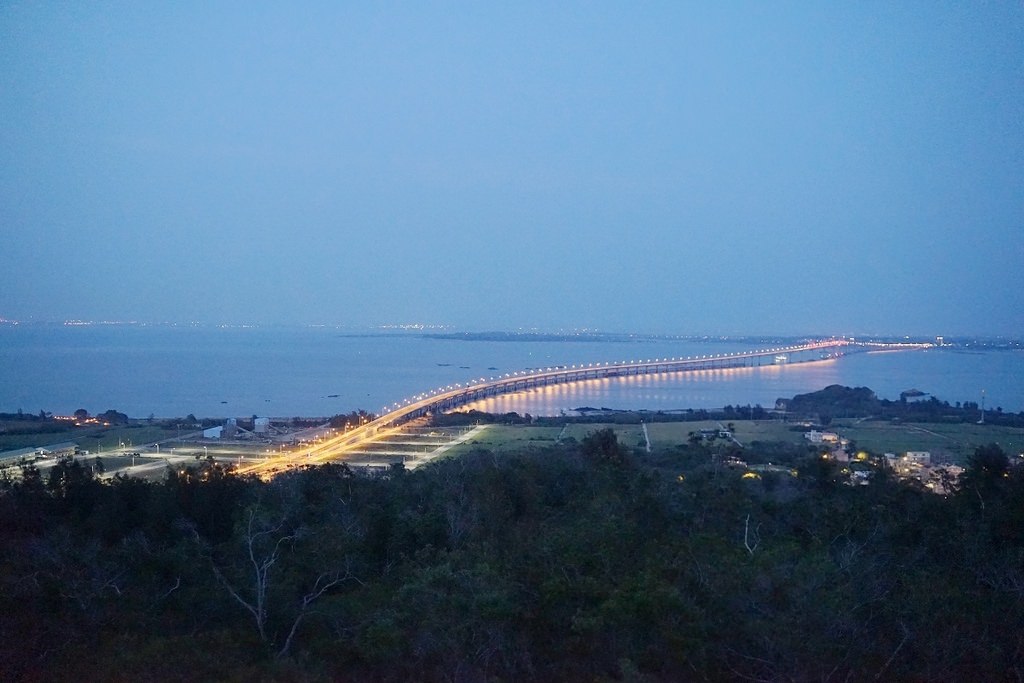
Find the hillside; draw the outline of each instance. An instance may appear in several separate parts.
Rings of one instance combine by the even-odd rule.
[[[979,452],[957,495],[945,499],[879,475],[869,486],[842,486],[833,463],[776,448],[770,459],[784,466],[753,477],[711,458],[708,448],[694,441],[649,455],[623,446],[609,429],[528,453],[474,452],[410,472],[394,468],[387,477],[366,478],[339,464],[292,473],[269,482],[232,477],[217,466],[171,472],[162,484],[121,478],[104,485],[82,463],[64,463],[43,480],[27,469],[22,480],[0,486],[0,666],[9,680],[394,680],[821,680],[999,680],[1024,673],[1024,601],[1020,558],[1024,550],[1024,479],[997,447]]]

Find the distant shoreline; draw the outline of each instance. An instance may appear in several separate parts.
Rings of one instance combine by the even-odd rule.
[[[0,318],[0,330],[35,329],[58,329],[119,328],[226,331],[306,330],[335,331],[340,338],[413,338],[469,341],[512,342],[615,342],[676,341],[694,343],[723,343],[786,344],[813,339],[844,338],[862,341],[890,343],[901,342],[932,342],[936,338],[930,335],[856,334],[815,333],[811,334],[681,334],[663,333],[580,331],[561,332],[529,331],[460,331],[451,326],[441,325],[380,326],[364,328],[322,324],[299,325],[244,323],[238,324],[76,320],[56,321],[31,320],[23,321]],[[943,347],[964,350],[975,349],[994,350],[998,349],[1024,350],[1024,338],[994,334],[944,335]]]

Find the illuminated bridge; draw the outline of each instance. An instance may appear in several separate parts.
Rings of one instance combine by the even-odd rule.
[[[282,469],[332,460],[370,441],[388,436],[410,421],[436,413],[453,410],[479,400],[548,386],[588,380],[704,370],[710,370],[808,362],[834,358],[856,351],[866,351],[878,346],[900,347],[929,345],[883,345],[856,343],[840,338],[788,346],[741,352],[680,358],[662,358],[539,368],[510,373],[497,377],[473,379],[464,384],[454,384],[423,393],[395,404],[380,417],[366,424],[314,446],[301,448],[301,453],[285,455],[242,469],[241,473],[271,474]]]
[[[394,404],[391,411],[371,423],[380,427],[389,427],[433,413],[449,411],[482,399],[548,386],[588,380],[702,370],[712,370],[784,363],[788,364],[834,358],[846,354],[854,344],[844,340],[829,340],[801,345],[735,353],[678,358],[670,358],[598,363],[540,368],[510,373],[497,377],[470,380],[467,384],[454,384],[431,391]]]

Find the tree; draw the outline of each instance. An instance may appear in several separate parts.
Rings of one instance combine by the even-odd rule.
[[[1007,473],[1009,466],[1009,460],[1007,455],[998,444],[991,443],[987,445],[977,447],[974,454],[968,460],[968,467],[965,473],[966,476],[990,480],[997,480],[1001,478]]]
[[[113,409],[110,409],[96,416],[101,420],[113,425],[116,424],[126,424],[129,420],[127,415]]]
[[[257,502],[247,507],[236,529],[235,538],[217,548],[211,547],[192,524],[185,524],[193,538],[207,557],[214,576],[232,598],[248,612],[262,641],[275,646],[279,657],[287,656],[301,623],[311,613],[313,605],[330,591],[346,581],[358,581],[351,571],[348,559],[338,545],[341,530],[335,527],[314,528],[300,519],[290,507],[299,503],[287,499],[290,492],[284,491],[284,499],[271,509]]]
[[[585,436],[582,442],[582,450],[584,455],[597,461],[612,464],[620,464],[624,462],[625,455],[619,443],[614,429],[609,427],[592,432]]]
[[[992,443],[984,446],[979,446],[968,460],[967,468],[960,477],[960,491],[971,494],[978,499],[981,509],[985,509],[986,499],[999,490],[1008,474],[1009,468],[1009,458],[998,444]]]

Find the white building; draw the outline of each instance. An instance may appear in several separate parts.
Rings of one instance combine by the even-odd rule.
[[[803,435],[812,443],[817,444],[825,443],[836,444],[840,441],[838,434],[831,432],[823,432],[812,430]]]
[[[920,465],[930,465],[930,452],[924,451],[908,451],[904,457],[906,461]]]

